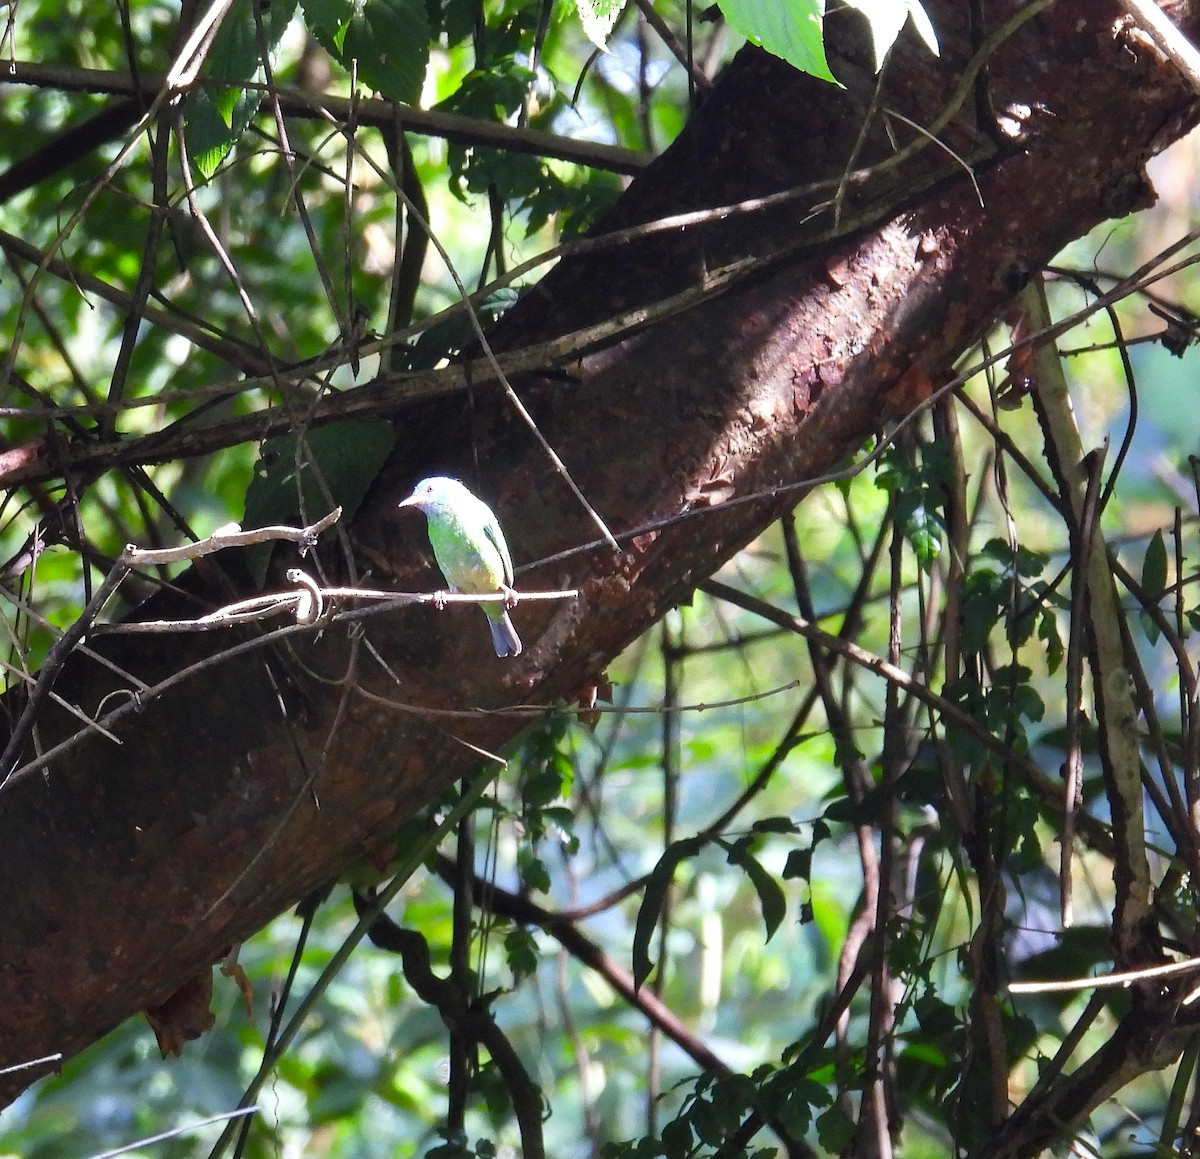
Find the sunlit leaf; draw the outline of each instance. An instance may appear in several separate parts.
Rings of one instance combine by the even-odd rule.
[[[588,39],[599,48],[606,51],[608,38],[624,6],[624,0],[576,0],[576,9],[584,32]]]
[[[314,36],[336,56],[340,56],[346,31],[354,14],[355,7],[354,0],[303,0],[302,7],[306,24]]]
[[[909,15],[918,34],[931,53],[937,56],[941,54],[936,32],[924,7],[920,0],[908,0]]]
[[[835,81],[826,61],[823,43],[824,0],[718,0],[718,5],[731,27],[749,40],[788,62],[801,71],[831,82]]]
[[[865,16],[869,24],[877,69],[881,68],[885,57],[907,21],[911,18],[915,29],[931,52],[936,56],[939,51],[936,34],[926,13],[919,0],[845,0],[848,4],[857,9]]]

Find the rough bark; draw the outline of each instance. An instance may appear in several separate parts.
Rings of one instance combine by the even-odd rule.
[[[394,509],[414,480],[430,470],[463,474],[496,504],[519,565],[571,553],[520,575],[523,588],[579,587],[578,601],[516,608],[526,651],[513,662],[493,659],[477,609],[411,610],[365,621],[364,629],[394,678],[360,648],[354,669],[342,627],[225,660],[115,725],[123,745],[92,738],[0,792],[0,880],[5,881],[0,972],[0,1067],[59,1050],[69,1056],[136,1011],[163,1001],[188,978],[388,835],[476,762],[458,737],[496,750],[522,726],[514,716],[430,716],[369,701],[357,688],[421,709],[497,708],[570,696],[623,647],[799,498],[789,487],[835,467],[910,398],[898,382],[943,378],[946,366],[1002,312],[1027,275],[1097,222],[1150,200],[1142,163],[1196,120],[1197,104],[1172,67],[1124,29],[1117,3],[1059,0],[1004,43],[987,62],[990,105],[1020,129],[1015,139],[977,121],[974,94],[939,135],[961,157],[971,157],[978,188],[938,146],[850,191],[841,213],[855,232],[830,239],[830,214],[810,218],[812,197],[563,262],[500,326],[495,341],[507,348],[710,285],[716,290],[577,360],[565,374],[529,376],[518,389],[584,493],[616,533],[643,528],[610,554],[586,518],[498,389],[481,382],[470,399],[422,403],[396,415],[398,447],[351,529],[360,557],[403,591],[436,586],[419,553],[424,527]],[[865,54],[848,37],[836,63],[845,91],[810,80],[757,51],[745,50],[671,150],[635,181],[603,230],[770,194],[843,173],[875,86]],[[1020,6],[986,3],[987,29],[971,31],[966,0],[929,5],[942,45],[940,60],[907,43],[891,62],[881,101],[921,125],[932,125],[981,39]],[[230,642],[188,636],[93,642],[148,685]],[[77,655],[57,689],[90,710],[127,681]],[[226,578],[211,564],[188,576],[195,608],[224,602]],[[882,161],[892,149],[877,113],[857,165]],[[41,720],[43,745],[74,730],[76,724],[48,711]],[[36,1075],[22,1071],[2,1088],[9,1098]],[[894,120],[901,143],[919,135]]]

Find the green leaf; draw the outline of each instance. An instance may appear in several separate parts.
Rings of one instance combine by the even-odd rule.
[[[931,1044],[947,1043],[952,1045],[952,1038],[959,1031],[960,1021],[955,1008],[938,997],[935,990],[931,989],[920,994],[913,1006],[913,1011],[921,1027],[924,1038],[923,1047],[931,1048]]]
[[[1008,592],[1008,580],[989,569],[981,568],[966,576],[963,585],[960,646],[965,654],[974,655],[983,649],[990,633],[1007,606]]]
[[[1061,665],[1064,657],[1064,646],[1059,632],[1057,619],[1052,612],[1046,611],[1039,617],[1038,638],[1045,644],[1047,668],[1049,674],[1053,675]]]
[[[334,505],[343,507],[343,522],[349,522],[390,452],[395,438],[391,424],[382,418],[359,418],[330,423],[307,431],[299,442],[295,434],[265,440],[246,494],[243,526],[247,529],[281,523],[290,523],[301,517],[301,496],[307,517],[311,520],[324,516]],[[247,550],[247,561],[256,580],[261,583],[273,548],[268,543]]]
[[[993,537],[987,541],[980,550],[979,555],[992,559],[1004,565],[1006,571],[1014,568],[1020,576],[1029,578],[1040,575],[1049,564],[1050,558],[1048,554],[1031,550],[1021,545],[1015,548],[1004,539]]]
[[[807,881],[811,873],[812,853],[811,849],[792,850],[789,854],[782,875],[785,880],[799,879]]]
[[[713,1085],[706,1098],[698,1099],[691,1114],[691,1123],[700,1142],[714,1148],[719,1146],[740,1124],[754,1095],[753,1086],[745,1076],[734,1075]]]
[[[649,955],[649,945],[661,915],[667,892],[671,886],[676,868],[683,861],[696,855],[702,847],[702,842],[694,837],[675,842],[667,848],[649,876],[637,918],[632,950],[632,961],[635,990],[639,989],[655,966]]]
[[[517,870],[523,886],[530,891],[545,893],[549,892],[551,885],[550,875],[545,863],[534,848],[527,845],[518,846],[516,857]]]
[[[816,1125],[819,1142],[824,1150],[831,1154],[840,1154],[848,1149],[855,1135],[855,1125],[840,1105],[836,1103],[816,1117]]]
[[[913,508],[905,522],[905,532],[918,563],[924,570],[928,570],[935,561],[940,552],[941,546],[942,520],[937,512],[924,504],[919,504]]]
[[[198,175],[206,181],[212,177],[238,141],[256,112],[260,103],[260,94],[237,89],[213,90],[196,90],[189,95],[186,119],[185,138],[194,169]]]
[[[661,1139],[664,1151],[667,1156],[677,1156],[684,1157],[691,1153],[693,1146],[693,1134],[691,1126],[686,1119],[679,1118],[671,1121],[664,1126],[661,1133]]]
[[[475,340],[476,335],[469,316],[463,310],[423,331],[412,346],[405,349],[405,366],[410,369],[431,369],[444,358],[456,353]],[[482,326],[487,326],[501,316],[517,299],[517,291],[503,287],[475,306],[476,317]]]
[[[1167,554],[1162,532],[1160,528],[1150,540],[1143,561],[1141,576],[1141,585],[1147,597],[1156,603],[1164,594],[1167,582]]]
[[[720,842],[727,852],[729,862],[745,871],[758,895],[766,932],[766,941],[770,940],[786,914],[786,897],[780,884],[751,853],[746,843],[742,841],[732,845]]]
[[[563,782],[562,776],[558,769],[547,765],[535,771],[525,778],[521,787],[522,801],[527,808],[539,810],[560,798],[562,794]]]
[[[815,1107],[828,1107],[832,1101],[830,1095],[823,1085],[805,1074],[802,1065],[794,1065],[776,1072],[764,1083],[760,1093],[760,1106],[765,1113],[779,1120],[789,1132],[798,1137],[805,1135],[811,1124]]]
[[[754,822],[751,827],[752,831],[756,833],[787,834],[795,834],[798,830],[798,826],[787,816],[777,816],[760,819]]]
[[[353,0],[306,0],[302,5],[306,25],[314,38],[340,61],[346,32],[354,13]]]
[[[860,801],[847,797],[839,797],[831,802],[823,812],[824,820],[851,825],[874,825],[880,823],[884,802],[883,793],[876,789],[866,793]]]
[[[261,101],[261,93],[243,91],[242,84],[258,76],[263,62],[262,48],[273,54],[295,11],[297,0],[278,0],[268,5],[259,3],[257,18],[252,0],[235,0],[222,23],[205,63],[203,76],[208,81],[228,82],[228,87],[198,87],[188,94],[184,109],[186,147],[194,168],[206,181],[211,177],[236,143],[255,114]]]
[[[537,967],[538,955],[536,942],[531,932],[526,927],[516,927],[507,934],[504,942],[507,964],[517,982],[533,975]]]
[[[310,518],[323,516],[329,508],[329,498],[343,509],[343,519],[351,518],[392,448],[395,439],[392,424],[381,418],[356,418],[330,423],[307,431],[303,436],[287,435],[266,440],[261,449],[259,462],[246,494],[244,525],[249,528],[287,521],[301,514],[301,496]],[[316,479],[318,469],[329,492],[328,498]]]
[[[274,51],[292,19],[296,8],[296,0],[273,0],[270,4],[258,3],[256,16],[253,0],[235,0],[222,23],[205,63],[204,74],[209,79],[236,85],[251,79],[262,65],[264,46],[269,53]]]
[[[389,99],[410,104],[417,103],[423,86],[432,32],[427,8],[422,0],[365,0],[361,3],[350,3],[345,0],[306,0],[304,11],[310,30],[321,45],[348,70],[356,64],[358,78],[367,86]]]
[[[824,80],[836,83],[826,60],[823,44],[824,0],[718,0],[718,6],[731,27],[754,43],[791,64],[801,71]]]

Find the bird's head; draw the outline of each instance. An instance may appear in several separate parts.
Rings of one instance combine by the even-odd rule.
[[[418,483],[409,497],[399,503],[399,507],[415,507],[425,512],[451,506],[465,495],[470,494],[463,484],[452,478],[435,476],[426,478]]]

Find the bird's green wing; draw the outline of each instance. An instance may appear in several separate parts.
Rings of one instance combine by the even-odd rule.
[[[511,587],[514,580],[514,572],[512,560],[502,531],[496,518],[488,511],[489,517],[485,522],[483,530],[486,537],[495,547],[499,553],[503,566],[503,581],[505,586]]]

